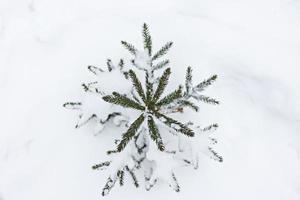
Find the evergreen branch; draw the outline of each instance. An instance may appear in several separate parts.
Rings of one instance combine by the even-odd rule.
[[[193,164],[192,163],[192,162],[186,159],[183,159],[182,161],[189,165]]]
[[[120,153],[126,146],[129,142],[135,135],[138,130],[144,121],[145,117],[144,114],[141,114],[130,126],[126,132],[126,133],[123,134],[122,139],[118,145],[117,148],[117,149]]]
[[[192,127],[197,131],[206,135],[218,128],[218,124],[213,124],[203,128],[199,126],[195,126],[193,122],[183,123],[166,115],[172,113],[183,112],[187,106],[197,112],[200,108],[193,102],[200,101],[212,104],[219,104],[219,100],[199,94],[217,79],[217,75],[214,75],[203,81],[194,87],[193,85],[192,68],[188,67],[186,70],[184,86],[179,86],[179,88],[165,95],[164,93],[170,78],[171,69],[166,67],[169,63],[169,59],[163,60],[163,56],[168,53],[174,42],[168,42],[156,52],[153,51],[152,40],[148,25],[144,22],[142,31],[144,52],[148,52],[148,55],[151,60],[146,63],[151,68],[149,69],[140,62],[136,61],[139,51],[135,46],[125,41],[120,42],[135,58],[131,60],[132,66],[138,69],[145,71],[145,86],[143,86],[136,74],[133,70],[124,70],[124,62],[121,58],[118,65],[114,65],[110,59],[106,59],[107,71],[94,66],[88,66],[88,70],[95,75],[105,72],[110,72],[117,68],[124,75],[127,80],[130,78],[134,88],[127,95],[116,92],[108,95],[99,89],[98,82],[82,83],[84,90],[98,95],[106,102],[128,108],[136,109],[140,112],[139,116],[129,125],[128,118],[117,112],[112,112],[104,119],[99,119],[96,114],[85,115],[82,111],[79,115],[79,119],[76,128],[80,127],[92,120],[96,118],[98,125],[102,128],[105,123],[112,120],[115,125],[119,126],[124,124],[127,130],[123,132],[120,140],[115,140],[116,149],[107,152],[107,154],[116,154],[131,146],[135,148],[135,155],[130,155],[134,165],[132,168],[125,164],[122,160],[116,169],[112,169],[108,178],[102,191],[102,196],[107,195],[116,184],[117,181],[122,187],[124,184],[124,179],[128,172],[132,179],[135,186],[139,188],[139,184],[136,174],[138,169],[144,169],[144,173],[146,190],[151,189],[157,182],[159,177],[154,170],[156,170],[156,164],[151,161],[147,160],[147,152],[149,148],[149,137],[156,143],[158,150],[175,155],[177,150],[173,151],[165,150],[164,142],[157,123],[162,123],[167,128],[169,132],[176,136],[180,133],[190,137],[194,137],[195,133]],[[206,149],[202,149],[201,152],[206,154],[215,160],[222,162],[223,158],[214,151],[210,146],[217,143],[217,140],[208,135],[209,143]],[[180,188],[177,180],[172,170],[171,170],[167,181],[170,187],[179,192]],[[77,109],[81,111],[82,102],[67,102],[62,106],[69,109]],[[112,168],[112,161],[106,161],[91,167],[95,170],[102,170],[108,167]],[[196,154],[191,160],[183,159],[185,163],[192,165],[197,169],[198,163],[198,158]],[[154,77],[156,70],[165,69],[162,75]],[[185,150],[178,146],[180,152]],[[146,118],[147,116],[147,125],[144,125]]]
[[[148,117],[148,123],[149,133],[152,140],[156,143],[158,148],[160,151],[164,151],[165,148],[161,137],[158,129],[156,125],[152,116],[150,114]]]
[[[109,150],[105,153],[108,155],[115,154],[116,153],[120,153],[116,150]]]
[[[180,132],[187,136],[192,137],[194,136],[194,131],[192,130],[187,126],[179,122],[178,121],[166,116],[167,115],[162,114],[158,112],[154,112],[154,115],[162,122],[169,127],[173,129],[178,132]]]
[[[89,86],[84,83],[81,85],[83,88],[83,89],[85,92],[90,91],[90,90]]]
[[[107,180],[107,181],[103,189],[102,190],[102,196],[103,196],[107,195],[114,186],[117,178],[118,177],[114,177],[113,180],[110,176]]]
[[[143,31],[144,45],[144,49],[147,49],[148,51],[149,56],[153,55],[152,54],[152,41],[148,26],[147,25],[145,22],[143,25]]]
[[[153,102],[156,102],[160,97],[164,91],[166,86],[168,82],[169,77],[171,73],[171,72],[170,68],[167,68],[164,72],[160,79],[159,78],[159,82],[156,90],[153,97]]]
[[[131,44],[126,42],[127,41],[121,41],[121,43],[131,54],[136,55],[136,54],[138,50]]]
[[[93,166],[92,167],[93,170],[104,170],[102,169],[109,166],[111,162],[109,161],[105,161],[107,162],[103,162],[99,164],[97,164]]]
[[[98,89],[99,88],[92,86],[98,83],[96,80],[95,82],[85,83],[84,83],[81,85],[83,88],[85,92],[93,92],[98,93],[102,95],[104,94],[103,92]]]
[[[180,100],[179,99],[178,104],[183,107],[188,107],[192,109],[197,112],[199,111],[199,107],[192,102],[187,100]]]
[[[114,67],[112,63],[111,59],[107,59],[107,62],[106,62],[109,73],[110,72],[114,69]]]
[[[120,186],[123,186],[124,184],[124,171],[123,170],[119,170],[117,173],[117,177],[119,178],[119,182]]]
[[[167,105],[182,97],[182,86],[179,86],[179,88],[168,95],[166,96],[162,99],[156,103],[156,106],[161,107],[159,106]]]
[[[153,70],[157,70],[162,68],[169,64],[169,60],[164,60],[160,62],[153,66]]]
[[[82,104],[81,102],[67,102],[63,104],[63,107],[68,109],[72,109],[75,110],[80,109],[80,108]]]
[[[129,70],[129,77],[131,78],[133,85],[135,88],[137,92],[143,101],[146,102],[146,97],[143,89],[141,83],[137,77],[134,71],[133,70]]]
[[[208,79],[203,81],[196,86],[195,85],[194,90],[199,92],[204,90],[205,88],[209,86],[217,79],[217,75],[214,75],[212,76]]]
[[[122,106],[127,108],[131,108],[144,111],[145,109],[145,107],[130,99],[124,95],[122,95],[116,92],[113,92],[113,95],[109,95],[102,97],[103,100],[109,103],[110,103]]]
[[[90,117],[85,120],[86,121],[81,122],[81,120],[83,116],[82,114],[80,115],[79,116],[79,120],[77,124],[76,123],[75,128],[79,128],[86,124],[93,119],[97,117],[96,114],[92,114]]]
[[[172,187],[176,192],[180,192],[180,187],[178,183],[177,179],[174,173],[173,174],[173,171],[171,175],[173,184]]]
[[[186,86],[186,94],[189,94],[191,92],[192,86],[192,68],[190,67],[188,67],[186,73],[185,88]]]
[[[202,95],[192,95],[192,97],[199,101],[203,101],[203,102],[215,105],[219,104],[219,101],[216,100],[210,97],[209,97]]]
[[[218,155],[219,154],[210,147],[208,147],[209,152],[210,150],[211,156],[210,157],[216,161],[221,162],[223,162],[223,160],[222,156]]]
[[[129,173],[132,179],[135,186],[135,187],[139,187],[139,184],[135,175],[133,171],[128,168],[130,167],[126,166],[125,168]]]
[[[173,44],[173,42],[169,42],[165,44],[152,58],[152,62],[153,61],[161,57],[166,54]]]
[[[118,112],[113,112],[109,114],[106,119],[102,119],[99,121],[101,124],[105,124],[106,123],[113,118],[117,117],[118,116],[122,116],[122,114]]]
[[[153,83],[154,82],[150,81],[150,77],[148,76],[151,76],[147,70],[146,72],[146,101],[149,102],[151,101],[153,92]]]
[[[215,130],[219,127],[218,124],[213,124],[211,125],[210,125],[206,127],[205,126],[202,130],[201,128],[201,131],[204,132],[210,131],[210,132]]]
[[[124,63],[123,59],[120,59],[119,64],[118,65],[121,71],[122,71],[124,67]]]
[[[87,67],[89,71],[96,75],[100,74],[98,73],[102,73],[105,71],[100,68],[93,66],[92,67],[91,65]]]
[[[83,82],[82,86],[85,92],[90,91],[90,86],[97,83],[96,80],[95,82],[87,83],[88,84],[84,83]]]

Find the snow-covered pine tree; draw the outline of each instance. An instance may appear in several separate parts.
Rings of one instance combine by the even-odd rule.
[[[123,187],[125,177],[131,177],[133,183],[137,188],[143,181],[146,190],[150,190],[160,179],[165,182],[176,191],[181,191],[173,169],[181,165],[190,165],[197,169],[199,152],[207,155],[217,161],[222,162],[222,158],[212,149],[211,145],[216,144],[217,140],[209,135],[219,127],[216,123],[203,128],[185,116],[186,121],[182,122],[173,118],[174,114],[185,115],[187,109],[191,109],[195,112],[199,112],[199,103],[202,102],[216,105],[220,102],[201,93],[217,79],[216,74],[203,81],[194,85],[192,81],[192,68],[188,67],[186,71],[185,83],[166,95],[165,90],[171,74],[171,68],[167,68],[169,59],[159,61],[169,50],[174,43],[169,42],[153,54],[152,39],[147,24],[143,24],[142,30],[144,49],[139,51],[134,45],[121,40],[122,45],[132,54],[133,58],[126,67],[122,58],[116,67],[109,58],[107,62],[107,70],[93,66],[88,66],[88,70],[97,77],[95,81],[82,84],[87,99],[81,102],[67,102],[62,106],[79,111],[79,118],[76,129],[93,120],[96,121],[96,133],[101,132],[106,124],[110,122],[114,124],[114,131],[120,132],[120,139],[116,141],[116,148],[107,152],[109,159],[92,167],[95,170],[107,170],[109,175],[102,191],[103,196],[109,193],[117,182]],[[142,181],[137,175],[136,171],[141,171],[143,175]],[[200,145],[199,141],[208,140]],[[146,82],[142,85],[141,77]],[[114,80],[114,84],[109,84]],[[161,76],[157,75],[162,72]]]

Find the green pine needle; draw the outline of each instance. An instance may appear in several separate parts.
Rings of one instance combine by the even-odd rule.
[[[151,101],[153,93],[153,84],[149,79],[151,78],[149,77],[150,75],[147,71],[146,73],[146,101],[149,102]]]
[[[145,110],[145,107],[141,105],[130,99],[124,95],[122,95],[116,92],[113,92],[113,95],[109,95],[102,97],[103,100],[110,103],[122,106],[127,108],[131,108],[143,111]]]
[[[153,70],[158,70],[168,65],[169,64],[169,60],[164,60],[160,62],[153,66]]]
[[[192,88],[192,68],[190,67],[188,67],[186,73],[185,88],[186,86],[186,93],[189,94]]]
[[[131,44],[126,42],[127,41],[121,41],[121,43],[131,54],[136,55],[136,54],[138,50]]]
[[[194,132],[193,130],[192,130],[187,126],[176,120],[166,116],[166,115],[156,112],[153,114],[162,122],[169,127],[178,132],[180,132],[190,137],[193,137],[195,133]]]
[[[182,97],[182,86],[179,86],[179,88],[168,95],[166,96],[162,99],[156,103],[156,106],[160,107],[161,106],[167,105]]]
[[[202,95],[196,95],[198,96],[193,96],[196,100],[204,102],[209,104],[218,105],[219,103],[219,101],[218,101],[213,98]]]
[[[150,57],[152,54],[152,41],[148,26],[147,25],[145,22],[143,25],[143,31],[144,45],[144,49],[147,50],[148,50],[148,53]]]
[[[107,195],[114,186],[116,181],[116,178],[112,179],[110,176],[107,180],[106,184],[105,185],[102,190],[102,196],[103,196]]]
[[[97,164],[93,166],[92,167],[93,170],[102,170],[103,167],[106,167],[110,165],[112,163],[109,161],[105,161],[107,162],[103,162],[99,164]]]
[[[187,100],[181,100],[177,103],[181,106],[184,107],[188,107],[192,109],[197,112],[199,111],[199,107],[192,102]]]
[[[202,131],[205,132],[212,130],[214,130],[218,128],[219,127],[218,124],[214,123],[216,124],[213,124],[203,128]]]
[[[80,109],[80,108],[82,104],[81,102],[67,102],[63,104],[63,108],[64,107],[68,109]]]
[[[118,65],[121,71],[123,70],[124,66],[124,60],[122,59],[121,58]]]
[[[148,117],[148,123],[149,133],[152,140],[156,143],[158,148],[160,151],[164,151],[165,148],[161,137],[158,129],[156,125],[152,116],[150,114]]]
[[[133,70],[129,70],[129,74],[128,72],[130,78],[131,78],[133,85],[137,92],[144,102],[146,102],[146,97],[142,86],[141,83],[137,77],[134,71]]]
[[[141,114],[130,126],[126,132],[126,133],[123,134],[122,139],[118,145],[117,148],[117,149],[120,153],[126,146],[129,142],[135,135],[138,130],[144,121],[145,117],[144,114]]]
[[[117,173],[117,177],[119,178],[119,185],[122,186],[124,185],[124,171],[123,170],[119,170]]]
[[[107,59],[107,62],[106,62],[109,73],[110,72],[112,71],[114,67],[112,63],[111,59]]]
[[[156,102],[160,97],[164,91],[171,73],[171,69],[169,68],[167,68],[164,72],[160,79],[156,90],[153,97],[153,102]]]
[[[173,44],[173,42],[169,42],[165,44],[152,58],[152,62],[153,61],[161,57],[166,54]]]
[[[203,81],[196,86],[195,89],[197,91],[202,91],[207,87],[211,85],[215,80],[216,82],[217,76],[218,75],[214,75],[212,76],[208,79]]]
[[[221,156],[215,151],[210,147],[208,149],[211,153],[211,158],[214,159],[214,160],[219,162],[223,162],[223,157]]]

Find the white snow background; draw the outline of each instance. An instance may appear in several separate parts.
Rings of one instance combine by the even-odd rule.
[[[95,136],[89,126],[78,129],[74,128],[77,118],[75,113],[62,107],[63,102],[79,99],[82,94],[81,83],[88,80],[87,65],[105,66],[106,57],[116,62],[119,58],[130,56],[120,44],[121,39],[142,46],[141,28],[144,21],[149,24],[155,50],[169,40],[175,42],[168,56],[172,66],[171,82],[184,82],[184,73],[187,66],[193,66],[194,80],[200,81],[212,74],[219,74],[219,80],[205,92],[221,101],[221,106],[201,105],[199,123],[205,125],[216,122],[221,126],[216,133],[219,142],[215,149],[224,159],[223,164],[201,156],[199,169],[185,168],[175,171],[182,191],[177,194],[165,184],[156,185],[149,193],[143,188],[135,189],[132,184],[127,184],[120,189],[117,185],[105,199],[128,199],[223,200],[300,200],[300,107],[299,103],[300,69],[300,1],[294,0],[143,0],[0,0],[0,193],[0,200],[90,200],[101,199],[101,190],[107,178],[106,172],[92,171],[91,166],[105,160],[105,152],[112,139],[108,132]]]

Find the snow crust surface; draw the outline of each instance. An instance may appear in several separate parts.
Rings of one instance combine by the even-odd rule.
[[[105,151],[114,147],[113,138],[118,138],[122,134],[107,131],[95,136],[91,125],[75,130],[76,113],[63,109],[62,105],[65,101],[82,99],[81,83],[90,79],[90,74],[87,70],[87,65],[104,66],[106,59],[110,57],[115,64],[121,57],[129,59],[129,53],[121,47],[120,41],[125,40],[142,48],[141,28],[143,21],[149,24],[155,51],[167,41],[173,41],[174,45],[167,56],[171,62],[172,72],[167,90],[172,90],[179,83],[183,83],[186,66],[193,66],[194,80],[199,82],[213,74],[219,74],[219,79],[205,92],[221,101],[221,106],[201,105],[199,115],[189,115],[203,126],[216,122],[221,126],[212,135],[220,141],[214,148],[224,159],[223,163],[217,163],[205,156],[199,156],[199,168],[176,168],[175,172],[182,191],[177,194],[165,184],[159,183],[149,193],[142,188],[136,189],[130,183],[121,188],[115,187],[105,199],[159,199],[254,200],[300,200],[300,108],[299,104],[300,26],[300,0],[222,0],[172,0],[158,1],[130,0],[126,1],[114,0],[109,1],[97,0],[51,0],[0,0],[0,108],[1,112],[0,147],[0,200],[66,200],[99,199],[102,188],[107,178],[107,172],[92,171],[91,165],[107,160]],[[113,86],[118,80],[106,79]]]

